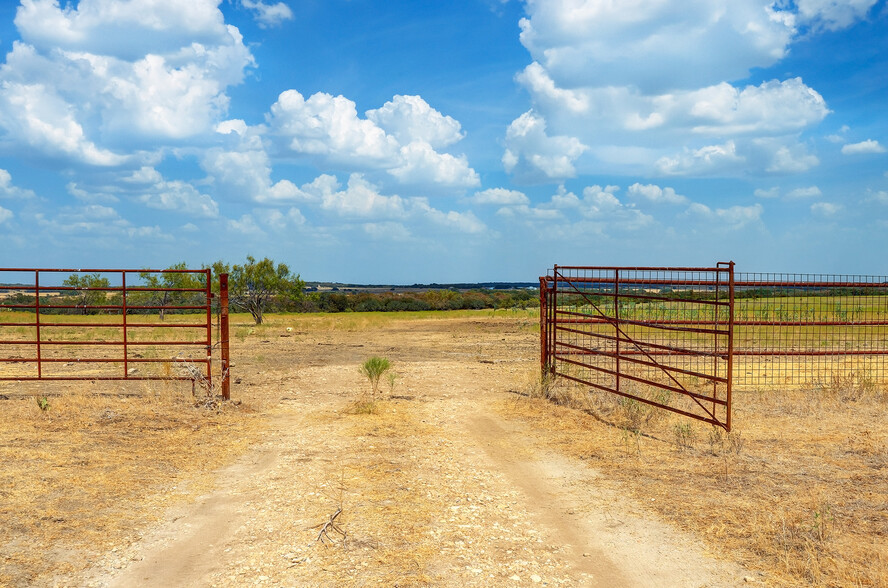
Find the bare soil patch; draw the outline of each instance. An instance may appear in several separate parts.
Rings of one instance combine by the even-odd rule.
[[[0,584],[93,586],[162,585],[197,586],[435,585],[734,586],[756,582],[766,585],[848,585],[885,585],[885,432],[875,419],[885,406],[870,400],[851,406],[826,399],[809,414],[788,414],[781,400],[752,395],[738,399],[738,437],[709,440],[707,429],[694,425],[691,441],[678,442],[675,418],[653,419],[636,433],[622,422],[619,408],[563,388],[560,400],[583,399],[574,409],[537,398],[538,324],[530,314],[482,313],[270,317],[269,323],[255,328],[241,317],[233,326],[233,397],[243,403],[218,413],[193,409],[186,395],[125,399],[64,391],[45,414],[30,395],[46,390],[14,390],[26,399],[4,401],[0,437],[4,468],[0,536]],[[352,411],[352,403],[369,385],[357,368],[371,354],[390,358],[399,377],[370,414]],[[318,538],[323,525],[340,509],[335,529]],[[99,426],[106,411],[127,415]],[[36,458],[19,448],[46,447]],[[816,567],[800,564],[806,554]]]

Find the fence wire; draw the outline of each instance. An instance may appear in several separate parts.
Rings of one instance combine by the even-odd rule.
[[[888,276],[762,273],[736,273],[735,285],[734,386],[759,387],[768,385],[801,386],[832,379],[856,379],[884,383],[888,380]]]

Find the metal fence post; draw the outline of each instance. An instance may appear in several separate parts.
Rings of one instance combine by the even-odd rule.
[[[541,375],[545,377],[548,371],[549,360],[547,342],[548,344],[548,311],[547,307],[548,295],[548,290],[545,278],[540,276],[540,292],[539,296],[540,310],[540,331],[541,353]]]
[[[228,281],[229,276],[226,272],[220,275],[220,330],[222,382],[222,395],[224,400],[230,400],[230,373],[229,350],[229,314]]]

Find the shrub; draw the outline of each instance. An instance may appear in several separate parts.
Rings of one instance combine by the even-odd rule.
[[[360,369],[361,373],[367,377],[371,383],[372,393],[372,398],[375,399],[378,392],[380,379],[383,375],[391,369],[391,365],[388,359],[375,356],[366,360],[362,365]]]

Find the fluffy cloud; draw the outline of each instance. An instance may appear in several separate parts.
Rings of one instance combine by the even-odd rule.
[[[433,208],[423,201],[419,201],[414,204],[415,209],[421,212],[425,218],[438,225],[453,229],[461,233],[470,234],[479,234],[484,233],[487,229],[486,225],[477,218],[471,211],[465,212],[450,211],[444,212]]]
[[[753,142],[753,147],[759,148],[770,158],[765,167],[765,171],[771,173],[798,173],[806,171],[819,164],[819,160],[816,156],[809,154],[803,144],[783,144],[779,141],[760,139]]]
[[[812,204],[810,208],[813,214],[824,217],[833,217],[843,210],[843,205],[826,202],[818,202],[813,204]]]
[[[878,141],[872,140],[866,140],[861,142],[852,144],[847,144],[842,147],[841,152],[847,155],[861,154],[884,153],[886,152],[886,148],[881,145]]]
[[[237,200],[245,198],[266,203],[296,201],[304,199],[305,195],[293,183],[286,179],[273,183],[271,179],[272,165],[269,157],[259,137],[251,134],[244,129],[243,136],[235,132],[227,133],[236,136],[231,149],[215,148],[206,150],[200,165],[209,175],[218,193]]]
[[[126,163],[129,158],[121,153],[153,149],[208,133],[228,108],[227,86],[242,82],[245,69],[255,63],[236,28],[225,25],[217,0],[197,0],[185,3],[174,0],[133,1],[83,0],[76,5],[62,8],[56,0],[23,0],[14,21],[23,39],[15,42],[0,70],[0,128],[6,143],[15,148],[24,147],[48,156],[96,166],[112,166]]]
[[[769,199],[776,198],[780,196],[780,189],[777,187],[773,187],[768,189],[757,189],[754,191],[754,195],[759,198]]]
[[[345,190],[336,190],[340,186],[324,185],[325,190],[321,194],[321,205],[323,209],[336,213],[338,216],[351,217],[390,218],[404,218],[406,213],[404,200],[398,196],[385,196],[379,193],[378,187],[365,180],[360,174],[352,174],[349,179]]]
[[[170,241],[173,237],[156,226],[139,226],[122,217],[114,208],[96,204],[92,204],[76,207],[64,207],[54,212],[53,217],[42,213],[37,214],[35,220],[51,244],[55,243],[61,247],[71,247],[70,238],[87,240],[91,246],[119,247],[133,239],[157,241]]]
[[[66,186],[66,190],[79,201],[90,204],[115,204],[121,200],[109,191],[91,190],[82,189],[76,182],[69,182]],[[128,181],[125,177],[123,181]]]
[[[516,120],[507,132],[504,165],[511,172],[533,169],[532,160],[540,160],[537,177],[555,179],[576,173],[658,173],[666,175],[730,175],[800,172],[820,163],[799,141],[799,134],[822,121],[830,112],[822,96],[800,78],[766,81],[756,85],[736,86],[725,80],[745,79],[754,68],[768,67],[784,57],[799,33],[798,24],[832,12],[824,2],[802,15],[798,6],[757,0],[726,2],[662,0],[631,0],[620,4],[601,0],[527,0],[527,17],[521,21],[521,39],[534,61],[515,77],[531,94],[535,109]],[[529,137],[516,148],[517,136]],[[853,19],[867,12],[855,10]]]
[[[148,207],[163,210],[175,211],[191,216],[207,218],[214,218],[218,216],[219,210],[217,203],[210,197],[201,193],[190,184],[180,181],[169,181],[167,182],[160,182],[153,186],[150,192],[142,194],[138,199]]]
[[[9,210],[2,207],[0,207],[0,224],[2,224],[11,219],[12,219],[13,215],[12,211]]]
[[[469,166],[465,156],[439,152],[439,149],[462,139],[459,122],[434,110],[419,96],[397,96],[381,108],[366,112],[367,119],[359,117],[354,102],[342,96],[317,93],[306,99],[296,90],[282,92],[267,118],[271,133],[282,156],[307,156],[322,166],[347,169],[384,170],[404,184],[421,184],[463,188],[481,185],[479,175]]]
[[[430,206],[427,199],[418,197],[405,198],[397,195],[385,195],[380,192],[380,188],[366,179],[362,174],[352,173],[344,188],[333,175],[323,174],[310,183],[305,184],[298,188],[308,206],[315,207],[341,221],[369,223],[376,227],[388,226],[387,223],[397,223],[402,226],[406,223],[429,223],[461,233],[477,234],[485,231],[486,227],[472,212],[442,211]]]
[[[810,187],[794,189],[787,193],[786,197],[792,199],[797,199],[812,198],[821,196],[822,194],[821,190],[816,186],[810,186]]]
[[[713,2],[709,0],[633,0],[617,3],[604,0],[527,0],[528,18],[520,20],[521,42],[562,88],[589,86],[633,86],[646,93],[662,93],[679,88],[695,88],[729,79],[743,79],[752,67],[767,67],[784,56],[794,31],[790,14],[769,9],[770,2],[751,0],[737,0],[733,2]]]
[[[224,44],[228,35],[216,0],[191,0],[187,3],[176,0],[80,0],[75,8],[68,4],[62,9],[58,0],[22,0],[15,17],[15,24],[25,42],[43,50],[58,49],[107,55],[131,60],[152,52],[171,52],[194,43],[206,45]]]
[[[559,226],[569,233],[582,232],[583,228],[592,228],[596,234],[603,234],[610,231],[634,231],[654,223],[653,217],[643,213],[630,204],[623,204],[615,194],[619,191],[619,187],[594,185],[585,187],[582,192],[582,198],[567,190],[561,185],[549,201],[535,206],[524,205],[505,207],[498,211],[499,216],[509,219],[518,219],[535,228],[545,226],[547,230],[553,230],[552,221],[559,220]]]
[[[106,149],[102,149],[89,139],[83,126],[78,122],[76,109],[71,105],[51,87],[40,84],[25,85],[0,80],[0,130],[5,131],[5,141],[16,147],[20,146],[56,158],[67,159],[98,166],[111,166],[123,163],[127,158]]]
[[[366,117],[403,144],[408,144],[414,141],[421,141],[436,149],[446,147],[460,141],[464,136],[459,122],[449,116],[445,116],[431,107],[419,96],[405,96],[398,95],[378,109],[367,111]]]
[[[6,169],[0,169],[0,198],[17,199],[29,199],[34,197],[35,195],[33,191],[15,186],[12,182],[12,176]]]
[[[714,210],[704,204],[698,203],[692,203],[688,209],[688,214],[694,215],[708,221],[719,221],[729,228],[736,229],[742,228],[748,224],[760,221],[764,210],[761,204],[755,204],[751,206],[734,206],[727,208]]]
[[[295,154],[304,154],[317,157],[322,160],[367,168],[390,167],[396,163],[399,146],[395,138],[388,135],[372,121],[358,117],[354,102],[342,96],[334,96],[324,93],[316,93],[307,100],[297,91],[289,90],[282,93],[272,106],[268,120],[273,132],[285,142],[285,149]]]
[[[477,192],[471,197],[471,201],[476,204],[514,205],[529,204],[529,200],[525,194],[519,191],[500,188],[493,188]]]
[[[677,194],[673,188],[667,187],[665,189],[655,185],[644,185],[636,183],[629,187],[628,192],[630,196],[641,197],[653,203],[684,204],[689,200],[684,196]]]
[[[727,172],[741,166],[747,159],[737,153],[737,147],[735,141],[729,141],[723,145],[708,145],[695,150],[686,149],[684,153],[667,157],[660,158],[656,163],[658,170],[665,175],[707,175]]]
[[[414,141],[400,148],[402,163],[388,170],[390,174],[402,182],[408,184],[424,184],[431,183],[447,186],[468,188],[480,185],[480,177],[468,164],[467,158],[463,155],[457,157],[447,153],[437,153],[430,144],[420,141]]]
[[[549,136],[546,132],[546,121],[533,111],[528,111],[511,123],[506,134],[506,150],[502,159],[506,171],[510,173],[514,172],[532,178],[560,179],[576,176],[574,162],[588,148],[575,138],[566,136]]]
[[[801,22],[815,29],[824,29],[833,31],[846,28],[866,16],[870,9],[876,4],[878,0],[797,0],[798,17]]]
[[[280,25],[283,21],[293,19],[293,14],[290,8],[284,2],[279,2],[272,4],[268,4],[261,0],[241,0],[242,5],[246,8],[254,12],[255,17],[260,27],[265,28]]]

